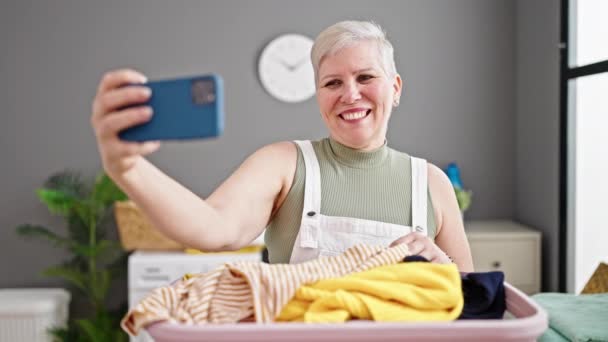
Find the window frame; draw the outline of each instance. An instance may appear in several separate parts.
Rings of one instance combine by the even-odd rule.
[[[570,67],[570,60],[574,59],[575,48],[570,48],[571,43],[575,43],[576,13],[577,0],[561,0],[560,31],[560,92],[559,96],[560,102],[559,106],[560,110],[559,155],[559,230],[558,234],[559,268],[558,288],[560,292],[567,292],[569,278],[574,277],[574,270],[569,269],[570,263],[573,259],[571,255],[574,244],[574,233],[569,227],[574,228],[574,209],[569,197],[574,191],[574,156],[575,142],[572,132],[574,128],[572,123],[576,114],[574,104],[574,94],[575,88],[570,86],[570,81],[586,76],[599,74],[608,72],[608,59],[585,65]]]

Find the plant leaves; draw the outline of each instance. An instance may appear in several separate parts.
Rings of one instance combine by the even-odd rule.
[[[74,255],[72,258],[62,263],[63,267],[71,269],[78,270],[84,273],[87,269],[88,265],[88,261],[84,258],[77,255]]]
[[[68,193],[57,190],[42,188],[37,190],[37,194],[39,198],[48,208],[51,213],[66,216],[68,216],[73,209],[79,204],[79,199]]]
[[[88,199],[85,199],[81,201],[73,208],[75,213],[82,221],[86,226],[88,231],[92,228],[91,224],[93,222],[97,223],[98,212],[100,209],[96,207],[92,200]]]
[[[128,336],[119,328],[120,316],[116,316],[104,309],[100,309],[92,319],[85,319],[75,320],[78,325],[85,333],[88,338],[85,340],[96,342],[115,342],[128,341]]]
[[[83,257],[90,257],[97,258],[101,256],[105,253],[109,253],[113,249],[119,248],[118,242],[109,240],[101,240],[96,243],[93,247],[83,244],[78,244],[73,246],[72,249],[73,252]]]
[[[91,197],[95,204],[101,207],[106,207],[111,206],[114,202],[119,201],[125,200],[128,198],[123,191],[119,188],[116,185],[104,172],[97,177],[93,190]]]
[[[113,337],[113,341],[116,342],[125,342],[129,341],[129,337],[124,331],[120,330],[117,329]]]
[[[67,219],[68,224],[67,229],[69,238],[82,244],[89,244],[92,226],[88,222],[84,222],[80,215],[73,213]],[[95,239],[98,241],[102,240],[106,235],[107,226],[111,226],[112,221],[104,218],[96,223],[95,232]]]
[[[112,327],[120,327],[120,322],[122,317],[127,313],[129,308],[128,304],[125,300],[116,308],[108,312],[109,316],[113,318]],[[114,330],[115,333],[113,337],[113,341],[120,342],[125,342],[129,341],[129,337],[127,333],[119,328]]]
[[[82,259],[86,260],[90,257],[96,253],[96,247],[91,247],[87,244],[82,244],[78,243],[80,244],[74,244],[70,250],[75,254],[82,258]]]
[[[87,281],[86,274],[80,270],[71,268],[64,266],[54,266],[47,269],[43,271],[43,275],[48,276],[55,277],[59,277],[64,279],[77,287],[87,293]]]
[[[90,232],[89,233],[90,228],[82,219],[80,216],[75,213],[71,213],[67,218],[68,227],[67,225],[68,234],[69,238],[78,243],[83,244],[88,244],[89,240]]]
[[[64,170],[56,173],[50,176],[45,182],[43,187],[49,189],[64,193],[76,198],[83,199],[87,197],[88,190],[79,173],[75,171],[68,170]]]
[[[105,326],[99,326],[92,321],[88,319],[80,319],[75,321],[78,325],[85,333],[88,337],[88,340],[92,342],[104,342],[108,340],[104,338],[105,332]]]
[[[76,326],[75,321],[70,319],[67,324],[67,328],[60,327],[56,327],[48,329],[48,333],[53,336],[53,341],[56,342],[60,341],[63,342],[88,342],[88,340],[84,338],[84,337],[77,324]]]
[[[99,243],[104,245],[103,249],[98,252],[97,257],[97,262],[110,270],[112,264],[113,264],[118,260],[122,258],[125,253],[121,246],[119,242],[112,240],[103,240]],[[121,266],[126,269],[125,264]]]
[[[102,270],[96,273],[96,282],[90,284],[91,288],[91,294],[95,301],[101,304],[104,300],[110,285],[110,272],[107,270]]]
[[[25,238],[39,238],[49,240],[54,246],[59,247],[66,247],[70,246],[72,242],[70,240],[56,234],[45,227],[37,225],[26,224],[22,224],[16,228],[17,234]]]
[[[117,232],[115,217],[113,207],[107,207],[99,213],[97,225],[98,229],[97,230],[97,238],[99,239],[106,238],[110,232]]]
[[[71,340],[69,334],[70,332],[68,328],[54,327],[47,330],[47,333],[53,337],[53,341],[62,341],[66,342]]]

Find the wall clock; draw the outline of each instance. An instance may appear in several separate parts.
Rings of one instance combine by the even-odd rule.
[[[313,43],[312,39],[303,35],[297,34],[284,34],[274,39],[265,46],[259,58],[258,70],[260,80],[265,90],[271,95],[278,100],[290,103],[305,101],[315,94],[314,74],[312,64],[310,60],[310,54]]]

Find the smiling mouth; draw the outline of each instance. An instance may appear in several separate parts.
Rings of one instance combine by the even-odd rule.
[[[354,112],[339,114],[340,118],[346,121],[351,122],[357,121],[363,119],[368,116],[371,112],[371,108],[366,111]]]

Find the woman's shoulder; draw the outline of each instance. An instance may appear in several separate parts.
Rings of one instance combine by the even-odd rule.
[[[281,141],[275,142],[265,145],[258,149],[258,151],[266,151],[278,153],[292,154],[296,153],[299,148],[298,145],[302,143],[309,142],[315,148],[328,144],[329,138],[323,138],[325,139],[313,140],[303,140]]]
[[[274,174],[274,176],[283,180],[283,183],[287,183],[291,181],[295,172],[298,159],[298,151],[293,141],[279,141],[262,146],[249,157],[252,161],[252,163],[257,165],[265,170]]]
[[[285,158],[293,157],[297,156],[297,149],[293,141],[280,141],[265,145],[259,148],[254,154],[262,157],[269,158]]]
[[[297,150],[293,143],[288,141],[282,141],[280,142],[270,143],[259,148],[248,156],[242,164],[241,167],[245,172],[255,174],[256,170],[268,174],[272,174],[273,178],[293,175],[297,159]]]

